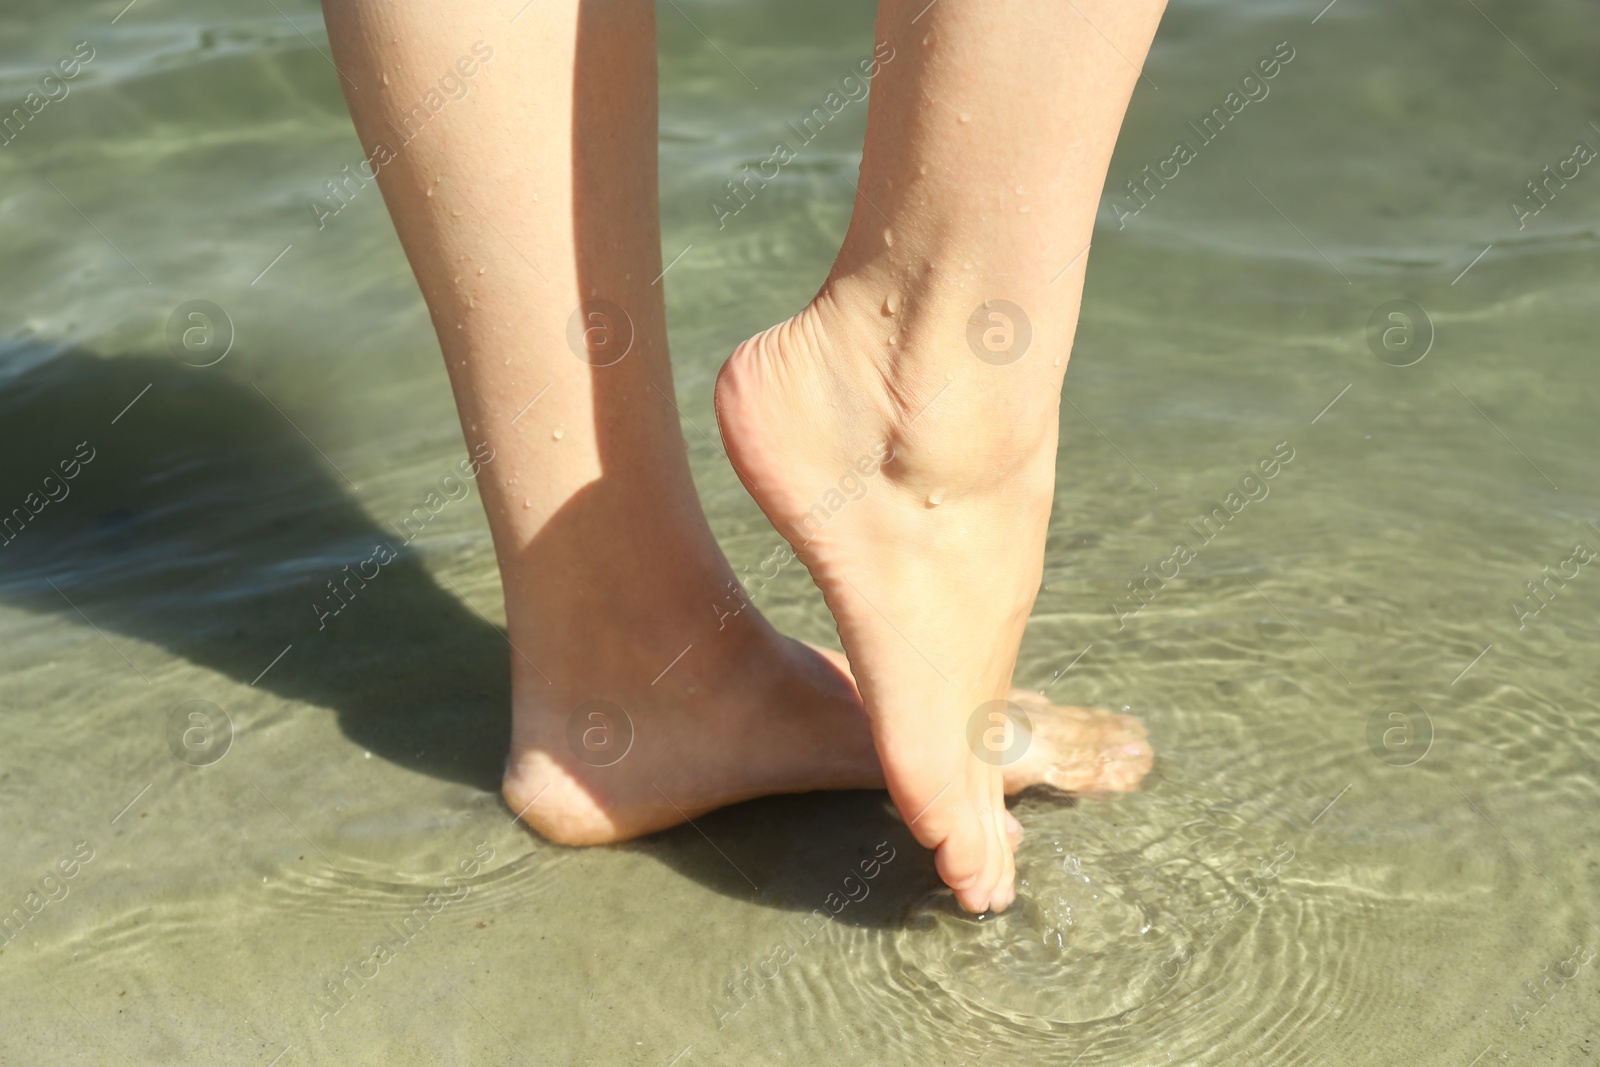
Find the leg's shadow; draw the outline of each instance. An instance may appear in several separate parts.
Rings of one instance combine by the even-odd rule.
[[[373,753],[427,774],[496,791],[508,739],[510,698],[505,637],[433,580],[394,530],[381,528],[347,494],[341,481],[264,395],[218,368],[197,371],[162,355],[105,357],[71,351],[0,384],[0,594],[9,602],[40,614],[82,616],[113,639],[120,634],[162,646],[178,657],[293,701],[334,709],[347,736]],[[133,665],[102,644],[106,678],[159,671],[160,663],[139,663],[138,646],[117,642]],[[399,552],[371,581],[349,580],[381,543]],[[339,615],[321,619],[315,605],[336,606],[330,579],[351,599]]]
[[[264,395],[218,368],[196,371],[165,356],[103,356],[71,351],[0,384],[0,598],[31,613],[87,620],[117,646],[94,640],[104,678],[143,688],[142,671],[173,704],[203,693],[173,693],[160,683],[161,664],[129,637],[289,701],[333,710],[345,735],[375,755],[434,777],[497,792],[509,738],[510,692],[506,637],[433,579],[395,531],[378,524],[352,499],[340,478]],[[792,912],[828,911],[867,886],[869,897],[843,905],[837,920],[853,926],[893,923],[908,903],[937,882],[927,858],[876,792],[767,798],[728,808],[627,846],[729,896]],[[381,543],[399,552],[364,587],[352,582],[349,606],[322,625],[315,605],[335,604],[325,583],[343,581]],[[863,861],[878,874],[870,883],[861,879]],[[882,844],[896,857],[882,865]]]

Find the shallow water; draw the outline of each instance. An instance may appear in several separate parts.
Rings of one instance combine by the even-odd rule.
[[[21,503],[61,461],[79,462],[69,489],[0,550],[0,915],[25,915],[0,946],[0,1063],[1123,1064],[1590,1063],[1600,1034],[1595,822],[1600,750],[1594,671],[1600,580],[1573,548],[1600,548],[1594,361],[1600,175],[1589,165],[1522,222],[1507,204],[1581,142],[1600,147],[1594,7],[1580,2],[1179,2],[1164,23],[1113,163],[1062,414],[1063,446],[1045,581],[1017,676],[1060,700],[1134,708],[1158,744],[1158,765],[1139,794],[1071,803],[1025,798],[1019,907],[997,920],[960,917],[880,795],[846,794],[754,802],[621,849],[568,852],[519,831],[494,790],[505,743],[506,655],[492,553],[477,500],[450,501],[327,631],[306,606],[325,580],[369,554],[465,455],[424,309],[373,187],[318,227],[305,202],[359,157],[314,6],[285,0],[253,14],[215,0],[65,5],[13,0],[0,33],[0,91],[10,108],[83,39],[95,52],[71,86],[0,148],[0,509]],[[707,512],[735,568],[756,571],[778,541],[712,444],[711,375],[730,346],[808,299],[844,233],[865,110],[856,102],[721,229],[708,202],[870,52],[870,13],[851,3],[681,3],[661,8],[663,223],[669,306],[685,434]],[[1282,41],[1295,58],[1136,214],[1115,192],[1160,160]],[[212,300],[232,320],[233,347],[215,367],[188,367],[168,353],[168,316],[189,300]],[[790,633],[828,642],[832,626],[805,576],[788,567],[756,600]],[[1126,583],[1164,566],[1181,541],[1195,556],[1140,609]],[[1542,604],[1523,587],[1564,566],[1572,577]],[[1227,498],[1276,449],[1278,474]],[[1399,299],[1425,309],[1405,323],[1374,312]],[[348,969],[348,1002],[319,999]]]

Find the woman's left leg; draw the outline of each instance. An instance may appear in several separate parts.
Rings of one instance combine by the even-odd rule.
[[[511,756],[503,788],[509,804],[546,837],[569,843],[603,842],[659,829],[723,804],[767,793],[882,784],[854,684],[832,661],[776,632],[744,599],[698,505],[677,410],[666,339],[656,185],[657,124],[654,11],[650,3],[538,0],[515,18],[504,0],[454,0],[447,4],[395,4],[385,0],[325,0],[329,33],[353,118],[429,310],[446,361],[469,453],[494,456],[478,474],[504,590],[513,683]],[[631,729],[631,751],[606,765]]]

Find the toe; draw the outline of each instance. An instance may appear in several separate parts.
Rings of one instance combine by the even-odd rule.
[[[935,866],[940,877],[953,891],[959,904],[967,911],[977,914],[987,910],[1002,875],[1005,854],[1004,839],[996,833],[993,819],[973,806],[953,816],[943,841],[938,844],[935,856]]]
[[[1153,766],[1153,750],[1142,724],[1134,717],[1096,709],[1051,705],[1041,694],[1016,690],[1010,699],[1024,707],[1032,719],[1033,742],[1021,759],[1006,767],[1006,790],[1013,793],[1043,783],[1073,793],[1130,791],[1136,788]]]

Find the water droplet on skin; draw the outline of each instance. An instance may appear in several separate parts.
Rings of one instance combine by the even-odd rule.
[[[928,507],[932,508],[937,507],[943,502],[945,494],[945,489],[938,489],[928,495],[927,500]]]
[[[535,202],[538,202],[539,198],[539,193],[534,193],[531,199]]]
[[[919,167],[919,173],[924,175],[928,173],[928,168],[927,164],[921,164]]]
[[[947,372],[946,377],[947,381],[954,381],[954,376],[953,372]]]
[[[524,509],[531,509],[531,503],[528,498],[524,498],[523,505],[522,505]]]
[[[965,112],[961,112],[958,117],[960,122],[964,124],[970,122],[971,118],[970,114]]]
[[[465,213],[462,209],[456,208],[457,209],[452,209],[451,214],[452,217],[459,217]]]
[[[1024,186],[1020,185],[1015,186],[1015,192],[1020,195],[1024,193]]]
[[[559,441],[564,437],[565,432],[564,427],[556,427],[552,433],[552,439]]]
[[[899,300],[896,292],[890,292],[885,299],[883,307],[884,314],[889,315],[894,315],[899,309]]]
[[[1059,367],[1061,364],[1061,360],[1058,356],[1053,362],[1053,366]]]
[[[1030,209],[1028,205],[1023,205],[1019,207],[1019,213],[1028,213]]]
[[[969,261],[963,261],[963,270],[972,270],[973,264]]]
[[[382,81],[385,86],[390,85],[390,80],[389,75],[385,72],[382,76]]]
[[[468,302],[468,308],[476,308],[475,300],[472,296],[469,295]]]
[[[480,266],[477,271],[477,275],[481,276],[486,273],[486,268]]]
[[[897,343],[897,334],[891,334],[886,341],[889,346],[895,346]]]
[[[431,186],[425,190],[425,196],[432,199],[433,193],[433,189]]]
[[[893,235],[891,230],[886,227],[883,234],[884,242],[887,247],[892,247],[893,243]]]

